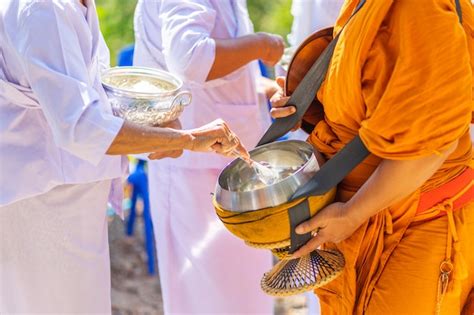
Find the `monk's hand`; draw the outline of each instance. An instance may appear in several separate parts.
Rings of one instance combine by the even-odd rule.
[[[256,35],[258,39],[258,43],[261,48],[261,56],[260,58],[264,64],[269,66],[273,66],[278,63],[282,56],[284,52],[285,46],[283,38],[279,35],[266,33],[262,32],[258,32]]]
[[[259,88],[263,90],[267,99],[270,100],[272,96],[279,92],[280,88],[280,87],[275,80],[272,80],[265,77],[260,77],[258,81]]]
[[[305,234],[310,232],[314,235],[308,242],[293,254],[291,258],[297,258],[307,254],[321,246],[325,242],[338,243],[344,240],[353,234],[353,233],[363,222],[361,218],[351,215],[350,209],[348,209],[345,203],[337,202],[332,204],[331,204],[318,212],[309,220],[297,226],[296,231],[297,234]]]
[[[225,156],[235,156],[237,155],[245,159],[249,159],[249,153],[241,143],[240,139],[231,131],[227,124],[222,119],[218,119],[210,123],[199,128],[187,131],[191,134],[191,141],[186,148],[193,151],[204,152],[212,151]]]
[[[270,100],[272,107],[270,113],[273,118],[283,118],[292,115],[297,112],[295,106],[286,106],[289,99],[285,94],[284,90],[285,82],[285,77],[276,77],[276,83],[278,84],[279,88],[276,93],[272,96]],[[301,126],[301,122],[293,127],[292,131],[298,130]]]

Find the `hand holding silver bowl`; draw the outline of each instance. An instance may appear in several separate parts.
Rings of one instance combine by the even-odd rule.
[[[114,115],[118,116],[135,123],[152,126],[158,126],[177,119],[183,111],[185,106],[190,105],[192,97],[190,93],[186,91],[181,91],[183,83],[179,78],[167,72],[156,69],[141,67],[118,67],[111,68],[102,73],[102,83],[111,104]]]

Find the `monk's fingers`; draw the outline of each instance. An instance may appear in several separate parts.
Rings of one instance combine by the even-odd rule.
[[[326,221],[322,212],[318,212],[310,219],[298,225],[295,230],[297,234],[305,234],[314,231],[318,231],[326,226]]]
[[[324,243],[326,242],[324,236],[319,233],[318,233],[309,241],[294,253],[291,257],[292,259],[294,258],[298,258],[307,254],[308,254],[319,247]]]
[[[284,96],[282,92],[277,92],[276,94],[272,96],[270,100],[272,107],[272,108],[285,107],[290,97]]]
[[[272,117],[275,118],[282,118],[287,117],[292,115],[296,112],[296,108],[293,106],[287,106],[289,107],[273,108],[272,108],[270,112]]]
[[[285,82],[286,80],[284,76],[277,76],[275,80],[278,85],[279,85],[283,90],[285,86]]]
[[[302,122],[300,121],[290,130],[294,132],[295,131],[296,131],[301,128],[302,124]]]

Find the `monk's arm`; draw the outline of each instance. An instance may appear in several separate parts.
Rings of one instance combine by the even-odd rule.
[[[229,74],[254,60],[260,59],[273,65],[280,59],[283,53],[284,47],[283,39],[279,36],[265,33],[257,33],[231,39],[214,39],[216,45],[215,52],[215,58],[207,78],[208,81],[222,77]]]
[[[435,154],[412,160],[383,160],[372,175],[352,198],[346,203],[337,202],[328,206],[320,211],[310,219],[297,227],[296,232],[302,234],[320,230],[310,241],[294,254],[294,257],[299,257],[317,248],[325,242],[332,242],[337,243],[347,238],[364,222],[377,213],[412,193],[434,174],[457,146],[457,141],[447,149],[439,154]]]
[[[446,159],[455,149],[457,145],[457,141],[446,150],[438,154],[434,154],[414,160],[383,160],[379,166],[369,179],[353,197],[346,203],[347,215],[351,217],[357,222],[361,224],[370,217],[412,193],[421,186],[439,169]]]

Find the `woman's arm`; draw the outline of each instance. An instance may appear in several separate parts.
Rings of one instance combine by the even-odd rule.
[[[313,231],[319,231],[313,238],[293,255],[294,259],[310,252],[326,242],[338,243],[348,237],[364,222],[377,213],[412,193],[434,174],[457,146],[457,141],[441,154],[434,154],[414,160],[383,160],[375,171],[355,195],[346,203],[337,202],[328,206],[320,211],[309,220],[296,227],[296,233],[302,234]]]
[[[106,153],[110,155],[135,154],[151,152],[156,152],[149,157],[151,158],[176,157],[180,155],[180,151],[185,150],[204,152],[214,151],[214,152],[225,155],[232,155],[234,151],[238,151],[242,155],[247,157],[248,153],[241,143],[238,137],[232,132],[224,121],[219,119],[197,129],[187,130],[178,130],[170,128],[150,127],[142,126],[125,121],[122,127],[108,149]]]
[[[235,38],[222,39],[213,37],[212,34],[215,27],[217,13],[213,4],[206,0],[196,0],[192,1],[182,0],[166,0],[160,7],[159,17],[162,24],[161,28],[163,52],[168,70],[178,75],[187,82],[203,84],[207,81],[219,78],[229,74],[253,60],[260,59],[273,66],[281,57],[284,49],[284,43],[281,36],[264,33],[251,34]]]
[[[263,33],[256,33],[233,39],[214,39],[216,47],[214,61],[207,77],[207,81],[223,77],[244,66],[251,61],[259,59],[271,66],[275,65],[280,59],[284,50],[284,43],[282,38],[278,35]]]

